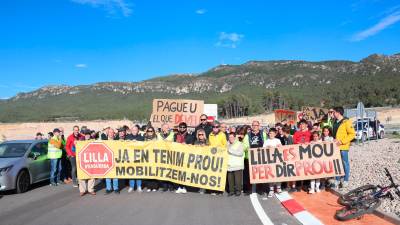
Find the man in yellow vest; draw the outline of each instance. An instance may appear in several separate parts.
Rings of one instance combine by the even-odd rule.
[[[60,130],[56,127],[53,131],[53,137],[49,140],[48,145],[48,153],[47,155],[50,160],[51,167],[50,178],[50,186],[56,186],[61,183],[60,182],[61,161],[62,153],[62,140],[60,136]]]

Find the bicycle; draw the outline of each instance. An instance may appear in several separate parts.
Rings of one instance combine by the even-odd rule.
[[[335,218],[339,220],[344,221],[352,219],[361,217],[362,215],[372,213],[375,209],[379,207],[381,203],[381,199],[386,198],[390,198],[391,200],[395,200],[390,190],[394,189],[395,193],[400,197],[400,186],[394,182],[392,177],[388,169],[384,168],[391,185],[383,187],[379,185],[372,185],[370,184],[362,186],[352,190],[347,193],[340,196],[338,200],[339,204],[346,206],[341,209],[337,210],[335,214]]]

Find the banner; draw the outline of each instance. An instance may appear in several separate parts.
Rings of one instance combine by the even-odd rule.
[[[323,142],[319,143],[314,143],[299,145],[288,145],[275,148],[256,148],[250,149],[249,156],[249,163],[250,183],[262,183],[281,182],[303,180],[315,179],[327,177],[334,177],[344,175],[344,171],[339,148],[334,142]]]
[[[320,120],[328,113],[328,109],[321,108],[315,107],[302,107],[302,119],[304,119],[308,121],[315,121]]]
[[[172,127],[179,124],[181,122],[186,122],[188,126],[195,127],[200,123],[200,117],[203,113],[204,107],[204,101],[194,100],[178,99],[153,99],[153,110],[150,119],[152,126],[157,127],[161,127],[165,123],[169,124],[171,128]]]
[[[275,123],[282,122],[282,121],[286,121],[287,124],[293,125],[297,122],[296,121],[297,116],[296,111],[281,109],[279,109],[274,111],[275,115]]]
[[[223,191],[225,187],[228,159],[228,155],[226,149],[211,147],[203,147],[176,143],[164,141],[151,141],[147,142],[129,141],[79,141],[76,146],[77,154],[77,171],[79,179],[100,178],[143,179],[153,179],[169,181],[184,185],[213,190]]]

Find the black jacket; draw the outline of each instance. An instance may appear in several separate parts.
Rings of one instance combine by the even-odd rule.
[[[140,141],[144,141],[144,137],[143,136],[139,134],[135,135],[131,134],[127,134],[126,136],[126,140],[133,140]]]
[[[210,133],[211,133],[213,128],[212,128],[211,124],[207,123],[206,125],[200,124],[196,127],[194,132],[193,133],[193,137],[195,141],[196,139],[196,135],[198,130],[201,129],[205,130],[206,136],[208,140]]]

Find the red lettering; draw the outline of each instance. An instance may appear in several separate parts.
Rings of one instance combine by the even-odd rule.
[[[320,174],[324,171],[323,168],[322,163],[318,160],[314,160],[312,163],[312,170],[314,174],[315,176],[315,174],[319,175]],[[319,170],[317,170],[317,165],[319,166]]]
[[[311,175],[313,175],[312,167],[309,162],[303,162],[304,170],[304,172],[306,176],[310,174]]]
[[[301,176],[302,173],[301,172],[302,168],[303,170],[303,165],[301,161],[296,161],[295,164],[296,172],[296,176]]]
[[[333,172],[333,162],[331,161],[329,161],[329,169],[328,171],[327,164],[328,163],[324,162],[324,169],[325,173],[328,173],[329,174]]]

